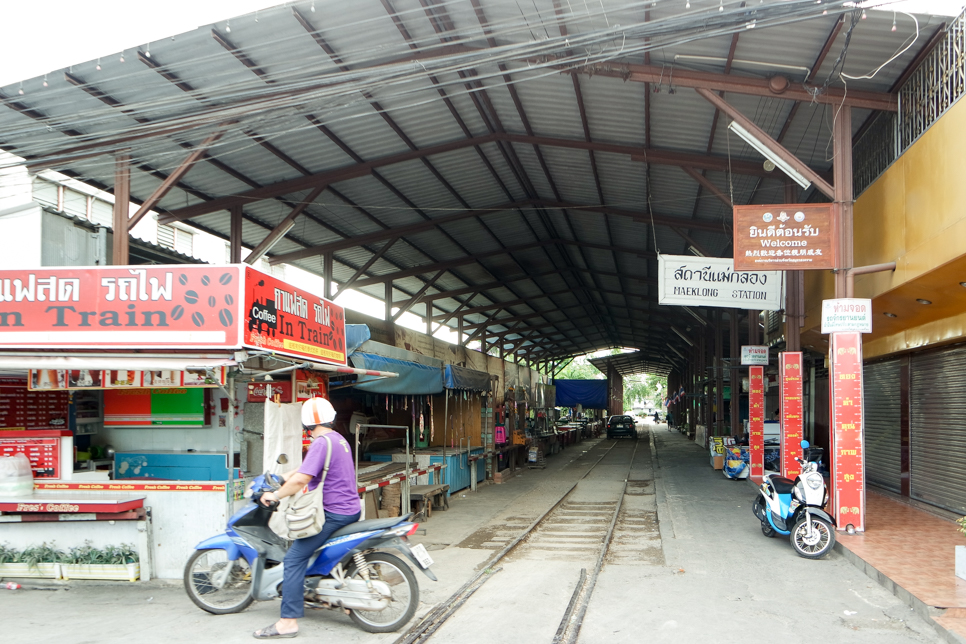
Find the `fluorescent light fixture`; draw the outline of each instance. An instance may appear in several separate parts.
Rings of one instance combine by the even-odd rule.
[[[807,189],[812,183],[785,161],[775,154],[761,141],[755,137],[736,122],[732,121],[728,127],[737,135],[771,162],[802,187],[802,189]]]
[[[693,341],[688,338],[684,333],[675,327],[671,325],[671,330],[690,346],[694,347]]]
[[[705,257],[704,253],[703,253],[692,245],[689,245],[687,248],[688,251],[694,255],[700,257]]]
[[[682,306],[683,309],[697,320],[704,326],[707,326],[708,321],[706,320],[693,310],[686,306]]]
[[[253,253],[246,257],[244,261],[250,265],[252,265],[270,251],[295,225],[296,221],[292,219],[278,230],[273,239],[256,255]]]
[[[668,348],[676,354],[683,360],[687,363],[687,358],[686,358],[676,349],[672,346],[673,345],[667,344]]]

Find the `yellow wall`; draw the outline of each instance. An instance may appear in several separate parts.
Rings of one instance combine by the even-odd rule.
[[[959,101],[859,197],[854,206],[854,265],[859,266],[895,261],[898,270],[855,277],[855,297],[874,299],[920,278],[927,280],[929,272],[966,254],[966,155],[962,152],[966,139],[966,101]],[[834,279],[829,271],[809,271],[805,273],[806,329],[820,325],[821,300],[834,298]],[[904,342],[882,341],[882,352],[900,351]],[[948,333],[940,331],[939,336],[950,340]],[[962,330],[962,320],[957,320],[954,325]],[[934,328],[927,336],[937,337]]]

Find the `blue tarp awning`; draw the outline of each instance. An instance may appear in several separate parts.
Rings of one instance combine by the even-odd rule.
[[[446,365],[444,372],[444,387],[448,389],[457,389],[475,391],[490,391],[490,378],[488,373],[478,371],[455,365]]]
[[[346,351],[347,355],[351,354],[357,350],[359,346],[371,338],[371,334],[368,325],[364,324],[345,324]]]
[[[360,376],[354,388],[369,392],[387,394],[416,395],[427,395],[441,393],[443,389],[442,370],[436,367],[366,353],[356,352],[348,356],[354,367],[363,369],[394,372],[399,374],[397,378],[375,379],[370,376]]]
[[[555,383],[556,391],[556,406],[563,407],[574,407],[581,404],[585,409],[608,409],[608,401],[607,380],[563,380],[557,379]]]

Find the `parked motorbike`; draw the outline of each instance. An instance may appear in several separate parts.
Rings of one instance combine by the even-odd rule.
[[[823,509],[828,500],[828,493],[823,477],[818,470],[818,458],[814,459],[808,441],[803,440],[801,444],[804,459],[795,458],[802,466],[802,473],[793,480],[774,474],[765,474],[757,496],[753,504],[753,512],[760,521],[762,533],[766,536],[787,535],[796,554],[805,558],[818,559],[825,557],[833,548],[835,541],[834,519]]]
[[[419,588],[411,568],[387,549],[396,550],[432,580],[438,580],[430,569],[433,561],[422,544],[412,546],[407,539],[419,527],[406,516],[356,522],[338,530],[321,547],[307,567],[304,596],[307,607],[345,610],[358,626],[370,633],[394,632],[410,620],[419,604]],[[284,569],[283,561],[289,542],[277,536],[269,527],[269,520],[278,504],[263,505],[258,501],[265,492],[277,490],[284,481],[278,475],[267,473],[253,479],[249,503],[229,519],[225,533],[200,542],[185,566],[184,581],[187,594],[198,607],[212,614],[239,613],[256,600],[263,601],[280,598]]]

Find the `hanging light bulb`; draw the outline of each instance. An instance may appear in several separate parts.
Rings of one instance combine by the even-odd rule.
[[[864,20],[867,18],[866,10],[864,8],[861,15],[861,19]]]
[[[231,33],[230,20],[229,20],[227,21],[226,22],[226,33]]]
[[[24,95],[23,84],[21,80],[18,92],[19,95]]]
[[[147,58],[151,58],[150,47],[150,43],[148,43],[146,47],[145,55]]]
[[[894,12],[894,16],[893,23],[891,29],[892,32],[896,32],[897,30],[896,17]]]
[[[686,9],[690,9],[691,6],[690,1],[691,0],[687,0],[686,3]]]
[[[98,58],[96,66],[96,70],[99,71],[101,70],[100,58]]]
[[[725,11],[724,10],[723,4],[723,0],[720,0],[718,11],[721,12]]]
[[[316,11],[315,6],[315,2],[313,1],[310,8],[310,11],[314,13]]]
[[[47,74],[45,74],[44,77],[43,85],[44,87],[48,87]]]
[[[125,61],[124,54],[123,50],[120,56],[119,61],[119,62],[124,63]]]

